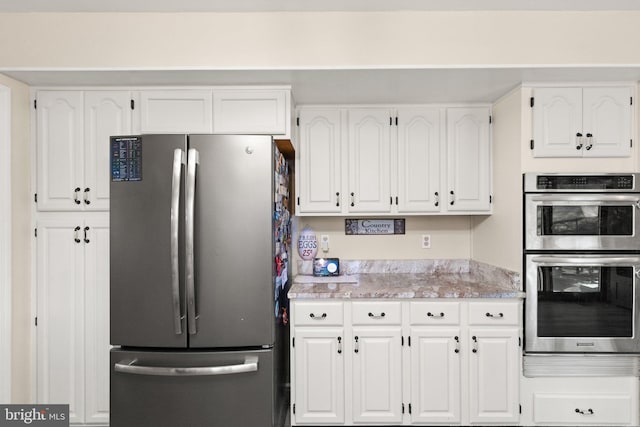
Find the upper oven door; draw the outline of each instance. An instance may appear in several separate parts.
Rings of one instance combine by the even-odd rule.
[[[638,227],[640,203],[640,194],[540,194],[525,194],[525,250],[615,250],[636,251],[640,250],[640,239],[637,233]]]

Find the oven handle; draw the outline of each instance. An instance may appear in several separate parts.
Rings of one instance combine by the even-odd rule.
[[[576,204],[582,204],[599,206],[606,203],[615,202],[622,203],[631,202],[640,210],[640,198],[636,195],[624,195],[620,194],[614,195],[594,194],[592,195],[564,195],[560,197],[557,195],[538,195],[530,197],[528,200],[532,202],[548,204],[549,205],[559,204],[566,205],[567,203]]]
[[[567,256],[537,256],[531,258],[531,262],[542,265],[556,266],[560,264],[565,265],[573,265],[577,264],[582,265],[627,265],[631,264],[636,265],[640,265],[640,257],[608,257],[586,256],[577,256],[573,257]]]

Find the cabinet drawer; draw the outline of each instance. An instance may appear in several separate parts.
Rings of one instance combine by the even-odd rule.
[[[352,305],[352,321],[354,325],[397,325],[401,324],[401,307],[400,302],[354,302]]]
[[[410,323],[413,325],[457,325],[460,321],[460,304],[457,302],[412,302],[410,305]]]
[[[343,302],[295,302],[295,325],[323,326],[332,325],[342,325],[344,322],[343,307]]]
[[[631,396],[626,394],[599,394],[593,395],[546,393],[534,394],[533,403],[533,414],[535,423],[543,423],[579,425],[586,424],[631,424],[632,403]]]
[[[471,302],[469,305],[469,324],[474,325],[518,325],[520,320],[519,311],[519,304],[516,302]]]

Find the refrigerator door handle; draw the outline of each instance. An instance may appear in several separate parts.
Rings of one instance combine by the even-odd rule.
[[[180,304],[179,283],[180,274],[179,269],[179,219],[180,215],[179,211],[180,191],[182,165],[184,162],[184,151],[178,148],[174,150],[172,177],[171,202],[171,209],[170,213],[171,217],[171,239],[171,260],[172,282],[172,298],[174,314],[174,330],[177,335],[182,334],[182,316]]]
[[[186,199],[185,225],[186,229],[185,235],[186,249],[186,285],[187,307],[187,316],[188,332],[192,335],[197,333],[196,318],[195,284],[194,269],[194,234],[195,200],[196,172],[196,166],[199,160],[198,155],[198,151],[193,148],[188,149],[187,170]]]
[[[214,366],[196,367],[165,367],[136,365],[137,360],[128,360],[117,363],[115,363],[114,368],[115,372],[130,374],[148,375],[155,376],[175,376],[179,377],[186,376],[200,376],[221,375],[254,372],[258,371],[258,357],[252,356],[246,356],[243,364],[233,365]]]

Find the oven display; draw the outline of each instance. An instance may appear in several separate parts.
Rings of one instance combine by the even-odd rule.
[[[538,266],[537,318],[538,336],[543,337],[633,337],[633,306],[634,302],[633,281],[633,267],[576,265],[576,266]]]
[[[634,179],[632,175],[619,175],[609,176],[603,175],[599,176],[593,175],[578,175],[580,176],[566,175],[555,176],[549,175],[539,175],[536,180],[536,188],[539,190],[603,190],[611,189],[622,190],[633,190]]]

